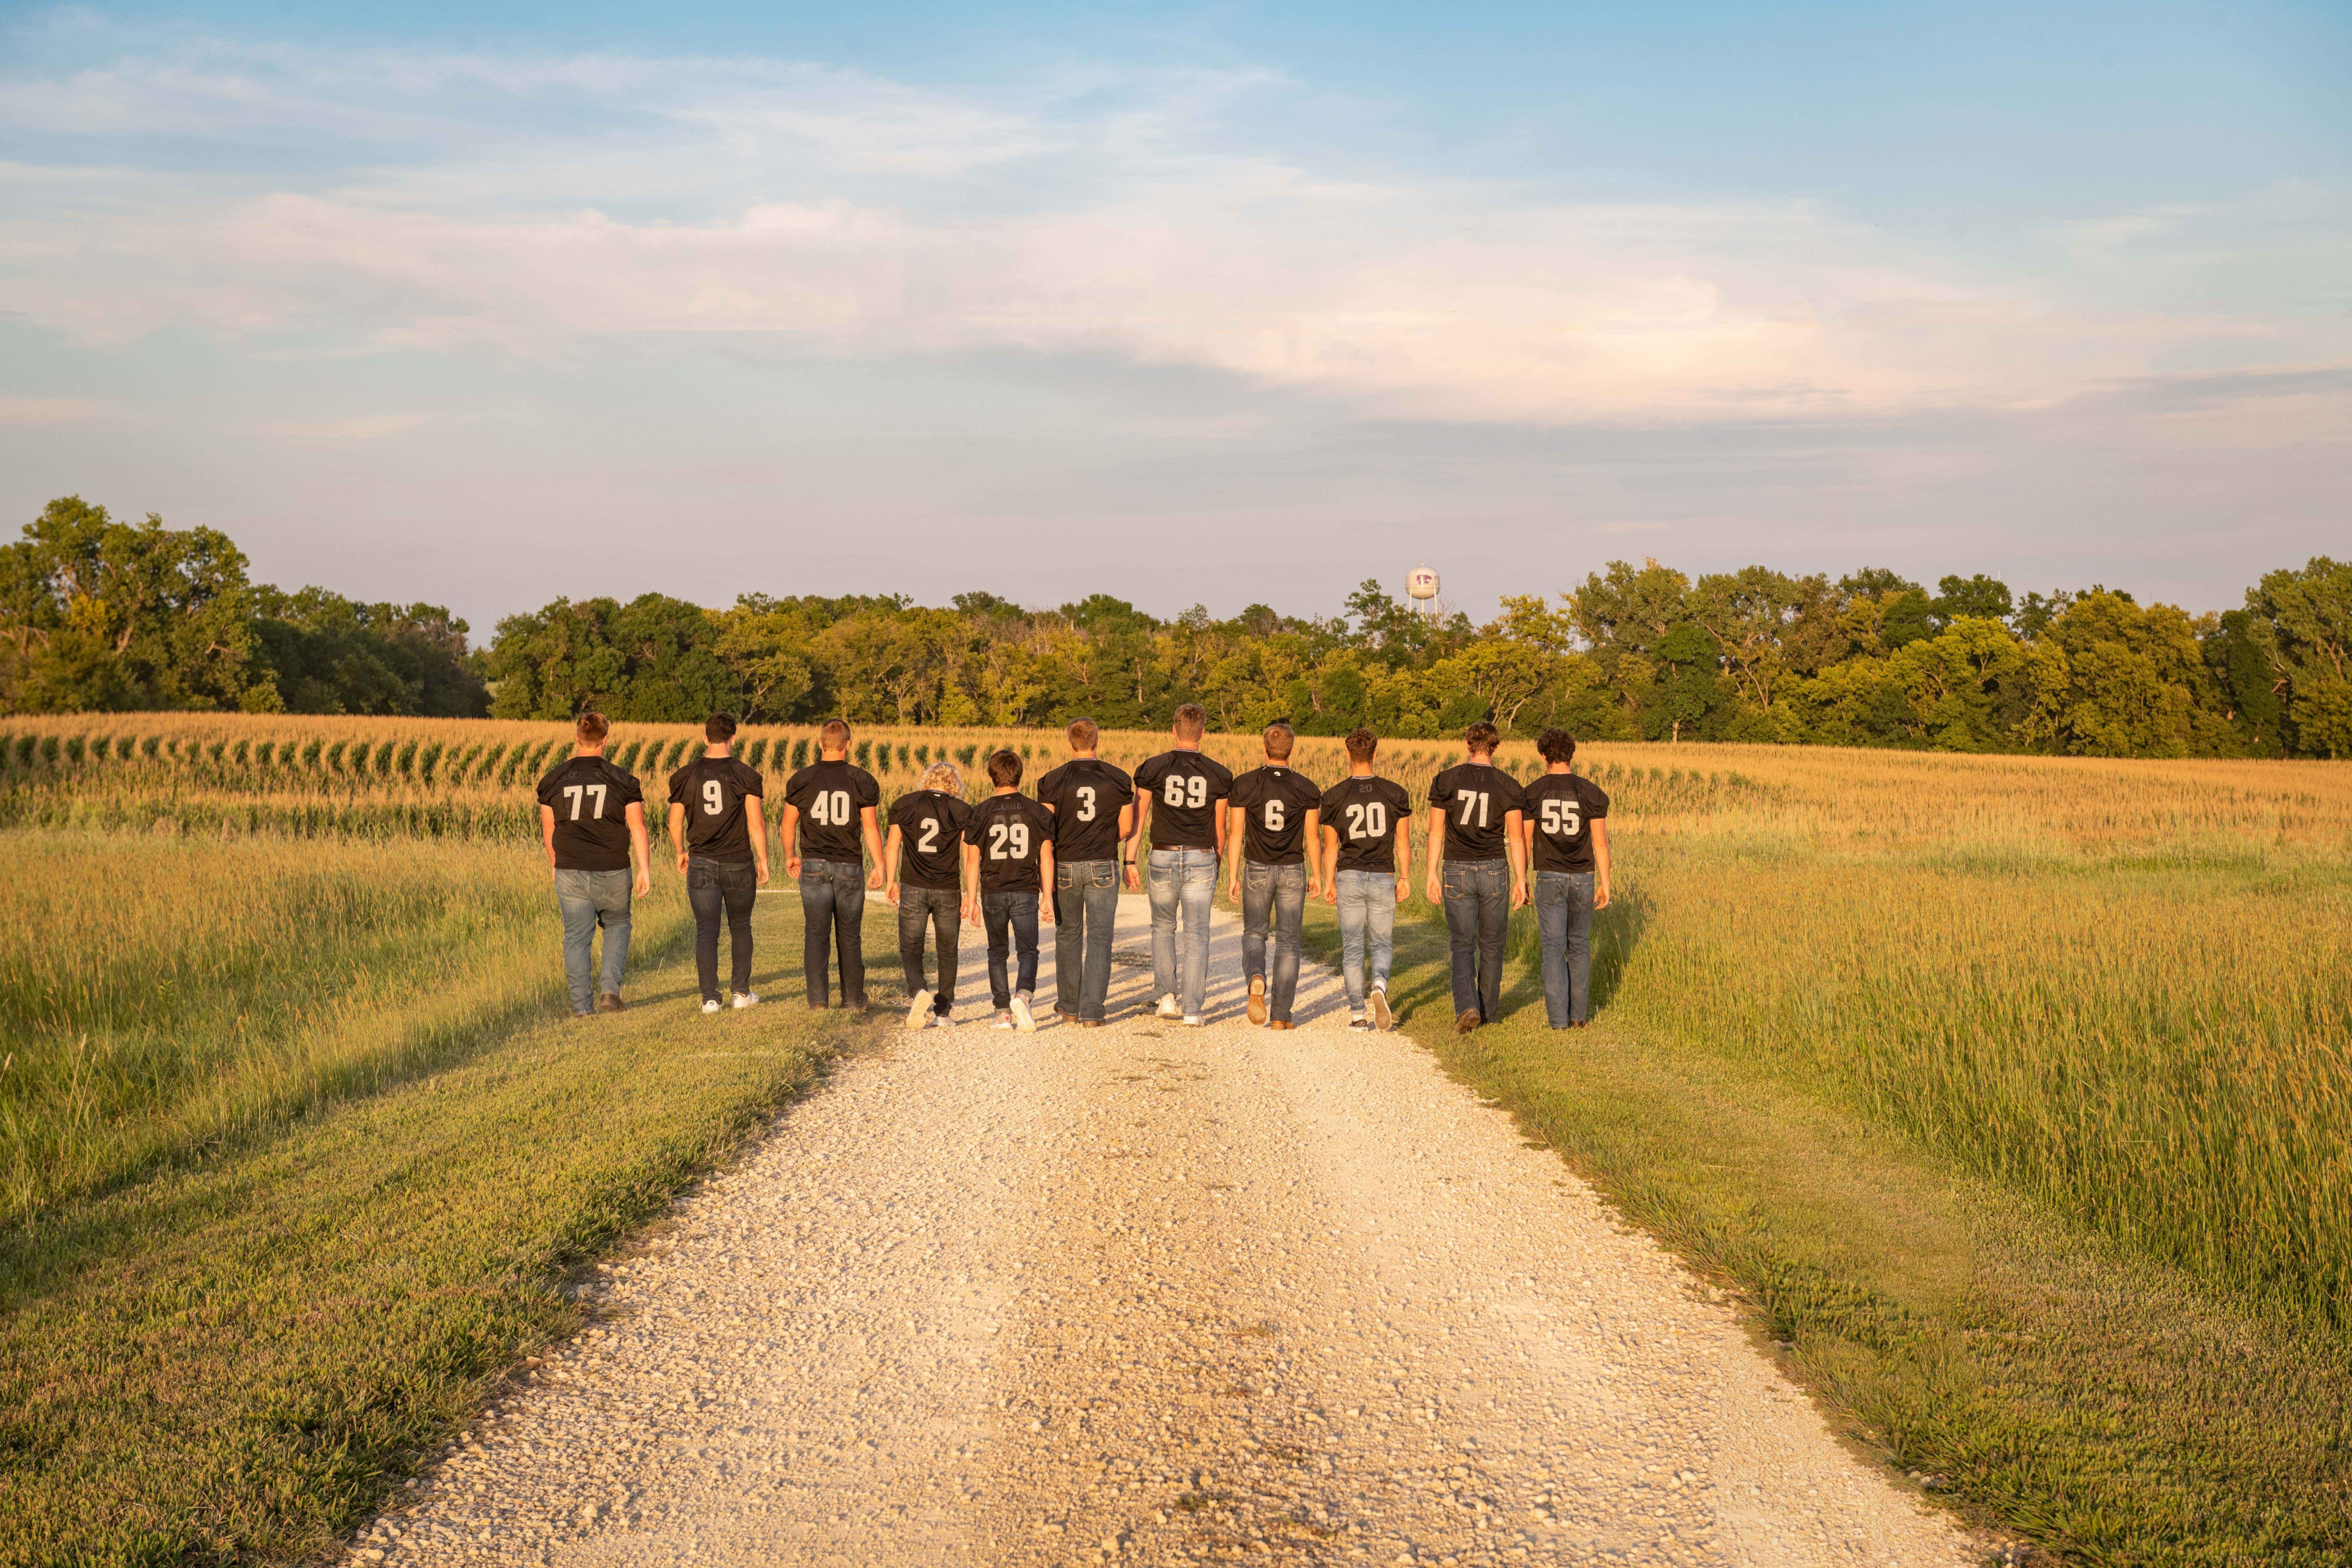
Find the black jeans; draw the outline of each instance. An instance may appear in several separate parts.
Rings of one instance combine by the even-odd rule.
[[[960,891],[901,885],[898,917],[898,940],[908,994],[910,998],[927,988],[924,980],[924,952],[927,927],[935,938],[938,981],[933,990],[933,1012],[943,1017],[951,1013],[958,961],[961,920]]]
[[[837,945],[844,1005],[861,1007],[866,1002],[862,946],[862,920],[866,889],[864,865],[803,858],[799,882],[804,917],[804,969],[807,1000],[812,1008],[829,1005],[829,959]]]
[[[1028,890],[1008,890],[982,893],[982,904],[988,942],[988,963],[992,1004],[1000,1012],[1009,1007],[1013,990],[1034,994],[1038,963],[1039,892]],[[1007,959],[1018,944],[1018,987],[1009,984]]]
[[[1509,882],[1506,861],[1447,861],[1443,868],[1442,889],[1451,948],[1453,1004],[1457,1014],[1475,1012],[1484,1023],[1498,1017],[1504,954],[1509,919]]]
[[[757,889],[755,868],[751,862],[730,863],[690,858],[687,879],[688,896],[697,922],[696,952],[701,993],[705,1000],[722,1000],[717,975],[718,942],[722,912],[731,938],[731,989],[738,995],[751,991],[753,944],[751,921]]]

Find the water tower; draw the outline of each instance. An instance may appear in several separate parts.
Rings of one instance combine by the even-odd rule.
[[[1416,610],[1432,616],[1435,614],[1434,602],[1440,588],[1438,574],[1433,569],[1424,565],[1417,567],[1409,574],[1406,591]]]

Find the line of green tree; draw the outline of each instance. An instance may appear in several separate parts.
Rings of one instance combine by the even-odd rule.
[[[1083,713],[1110,727],[1160,727],[1185,700],[1202,702],[1219,729],[1248,730],[1282,716],[1309,733],[1340,734],[1360,723],[1398,737],[1436,736],[1484,717],[1517,734],[1559,723],[1590,739],[1729,741],[2139,756],[2352,756],[2352,566],[2323,557],[2264,574],[2238,609],[2198,615],[2101,586],[2022,597],[1989,575],[1943,577],[1933,591],[1885,569],[1796,576],[1759,566],[1694,578],[1655,562],[1614,563],[1559,595],[1507,595],[1495,621],[1422,616],[1369,580],[1333,618],[1292,617],[1258,604],[1224,621],[1198,607],[1165,621],[1105,594],[1041,611],[980,591],[929,608],[901,595],[745,595],[720,610],[661,595],[565,600],[501,620],[488,649],[467,649],[466,624],[437,606],[359,604],[314,587],[291,595],[246,583],[244,556],[218,531],[122,524],[73,498],[51,503],[0,569],[0,710],[184,707],[561,719],[592,704],[621,721],[688,722],[724,707],[757,722],[803,722],[831,714],[888,724],[1054,725]]]

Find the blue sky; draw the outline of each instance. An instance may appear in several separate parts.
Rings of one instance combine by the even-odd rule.
[[[562,594],[907,591],[933,603],[971,586],[1045,605],[1099,589],[1170,614],[1193,602],[1329,613],[1356,581],[1432,563],[1465,609],[1649,554],[1685,567],[1994,572],[2021,590],[2103,583],[2202,609],[2229,606],[2261,571],[2352,543],[2352,15],[2340,6],[962,6],[699,8],[415,5],[0,9],[0,518],[26,519],[57,493],[230,530],[266,580],[454,605],[478,626]]]

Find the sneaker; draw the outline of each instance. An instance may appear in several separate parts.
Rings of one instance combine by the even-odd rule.
[[[957,1022],[951,1014],[942,1012],[932,1015],[931,1026],[942,1028],[953,1027],[957,1026]]]
[[[730,1005],[738,1010],[758,1005],[761,1000],[757,993],[747,992],[733,994]]]
[[[1175,994],[1170,993],[1163,995],[1159,1001],[1156,1011],[1156,1016],[1160,1018],[1172,1020],[1181,1018],[1182,1015]]]
[[[1381,1030],[1391,1028],[1393,1022],[1393,1015],[1385,994],[1384,984],[1377,984],[1371,989],[1369,998],[1369,1005],[1370,1015],[1376,1027]]]
[[[935,997],[931,992],[926,990],[918,992],[911,999],[906,1020],[906,1026],[909,1031],[925,1028],[935,1015]]]
[[[1183,1015],[1180,1022],[1185,1026],[1196,1027],[1204,1026],[1205,1020],[1202,1016],[1195,1015]]]
[[[598,1010],[606,1013],[617,1013],[625,1010],[625,1004],[617,993],[605,993],[599,998]]]
[[[1458,1015],[1454,1027],[1458,1035],[1465,1035],[1479,1027],[1482,1021],[1479,1014],[1475,1010],[1467,1010]]]
[[[1007,1009],[997,1012],[992,1026],[999,1030],[1012,1030],[1017,1027],[1013,1014]]]
[[[1249,982],[1248,1018],[1253,1025],[1263,1026],[1268,1021],[1268,1009],[1265,994],[1266,990],[1265,978],[1261,975],[1253,975]]]
[[[1016,994],[1013,998],[1010,1011],[1016,1029],[1022,1032],[1034,1032],[1035,1021],[1025,995]]]
[[[718,999],[706,999],[701,1003],[700,1011],[706,1015],[715,1015],[722,1010],[722,1005]]]
[[[1373,1026],[1368,1018],[1361,1016],[1354,1016],[1346,1027],[1351,1032],[1373,1032]]]

